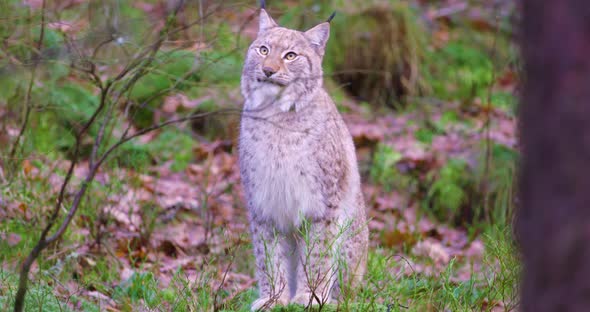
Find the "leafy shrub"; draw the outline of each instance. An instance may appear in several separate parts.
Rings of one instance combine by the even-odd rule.
[[[426,183],[427,195],[422,204],[423,208],[428,212],[434,214],[438,219],[459,224],[470,223],[484,220],[502,225],[510,224],[514,209],[514,184],[515,170],[518,159],[517,152],[503,145],[491,143],[489,159],[486,159],[485,143],[480,148],[480,158],[476,166],[471,166],[461,159],[451,159],[438,171],[429,173]]]
[[[469,203],[468,197],[469,193],[468,189],[472,187],[474,182],[469,175],[469,168],[465,161],[458,159],[451,159],[448,163],[441,168],[439,172],[433,172],[429,174],[429,179],[432,183],[429,189],[425,200],[429,205],[430,211],[436,215],[439,219],[450,221],[456,219],[460,214],[463,207]]]

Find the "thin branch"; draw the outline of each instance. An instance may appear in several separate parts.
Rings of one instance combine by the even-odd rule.
[[[121,138],[118,142],[112,145],[102,156],[97,162],[98,165],[105,161],[108,156],[117,148],[123,144],[135,138],[143,135],[149,132],[163,128],[170,125],[198,119],[214,115],[231,113],[242,112],[238,109],[230,108],[228,109],[223,109],[215,111],[202,113],[194,114],[184,117],[169,120],[162,123],[151,126],[140,130],[134,133],[129,136],[125,136]]]
[[[216,292],[215,292],[213,300],[214,306],[214,311],[219,311],[221,308],[220,302],[218,302],[218,295],[220,292],[227,278],[227,276],[230,270],[233,265],[236,255],[236,249],[241,246],[240,245],[241,240],[240,239],[237,246],[233,246],[230,261],[226,267],[224,271],[224,273]]]
[[[48,233],[55,224],[64,199],[66,189],[69,185],[74,169],[78,162],[80,155],[80,148],[82,140],[89,128],[94,124],[97,117],[103,110],[107,102],[107,98],[114,83],[125,77],[128,72],[135,67],[139,67],[135,76],[126,83],[119,94],[123,93],[127,89],[145,73],[145,65],[149,65],[154,56],[161,46],[166,36],[163,32],[159,39],[146,54],[150,54],[149,60],[139,60],[133,63],[132,67],[127,67],[113,80],[108,81],[103,88],[99,78],[97,81],[101,91],[101,99],[98,107],[76,136],[74,155],[64,181],[61,186],[60,192],[57,201],[50,217],[36,245],[26,258],[22,265],[19,280],[19,285],[15,299],[14,312],[21,312],[24,308],[25,297],[27,290],[28,276],[31,266],[45,248],[50,244],[58,240],[68,227],[78,209],[81,202],[89,186],[92,182],[100,166],[109,154],[116,148],[128,140],[121,139],[120,144],[116,144],[103,155],[100,160],[92,165],[86,177],[75,195],[74,200],[68,212],[57,231],[52,235],[47,237]],[[102,135],[99,135],[95,141],[93,152],[95,155],[98,148],[96,144],[100,145],[102,141]],[[42,38],[38,41],[42,43]],[[144,66],[139,66],[143,63]]]
[[[480,190],[484,197],[483,210],[485,214],[485,220],[491,221],[489,202],[489,198],[487,184],[488,177],[490,169],[490,164],[492,159],[490,130],[491,124],[491,118],[490,114],[491,110],[491,98],[496,76],[496,67],[494,63],[497,52],[497,38],[499,34],[500,27],[498,26],[494,35],[492,45],[492,49],[490,57],[492,64],[491,82],[488,87],[487,101],[485,110],[486,116],[483,127],[485,131],[485,158],[484,171],[480,183]],[[499,24],[498,18],[496,16],[496,24]],[[497,10],[494,10],[495,16]]]
[[[28,85],[27,92],[25,96],[25,116],[18,134],[16,139],[12,146],[10,153],[10,159],[14,159],[17,150],[20,144],[20,141],[27,127],[32,109],[31,99],[32,89],[34,83],[39,62],[34,62],[31,72],[31,77]],[[41,21],[40,32],[38,40],[36,44],[36,49],[38,52],[42,50],[41,49],[43,43],[45,31],[45,21],[46,1],[44,0],[42,1],[41,16]]]
[[[134,75],[118,92],[115,98],[112,102],[111,109],[119,101],[120,95],[124,93],[142,77],[143,77],[146,72],[146,68],[152,64],[155,55],[160,48],[163,41],[163,36],[161,36],[158,44],[154,45],[146,62],[144,62]],[[102,142],[106,126],[107,120],[109,114],[107,113],[96,138],[93,147],[92,153],[89,160],[89,167],[92,168],[97,155],[98,150]],[[106,96],[109,90],[103,90],[101,100],[101,106],[107,105],[102,101],[106,101]],[[106,85],[111,86],[117,79]],[[125,75],[119,75],[121,80]]]
[[[100,101],[98,106],[90,117],[76,134],[73,158],[61,187],[55,206],[38,241],[23,263],[21,269],[18,289],[15,299],[14,312],[21,312],[24,307],[24,302],[27,290],[28,276],[31,266],[45,248],[59,239],[67,229],[78,209],[89,187],[93,181],[100,167],[115,150],[123,144],[137,137],[172,124],[193,120],[216,114],[233,113],[237,112],[241,114],[241,110],[228,109],[196,114],[171,120],[142,129],[130,135],[127,130],[119,140],[108,148],[102,155],[98,156],[100,146],[103,142],[106,124],[111,113],[107,112],[94,143],[88,172],[75,194],[67,214],[60,223],[59,227],[52,235],[48,236],[50,231],[55,225],[64,201],[65,193],[70,184],[73,175],[74,169],[79,162],[81,145],[83,140],[91,126],[95,124],[98,116],[104,112],[106,106],[110,103],[109,111],[117,103],[121,95],[131,88],[139,79],[147,73],[147,69],[155,59],[157,53],[170,34],[187,28],[198,22],[186,25],[180,29],[170,30],[170,23],[161,31],[158,40],[145,49],[136,54],[134,60],[130,63],[112,79],[108,79],[104,85],[100,78],[95,72],[95,67],[91,66],[90,70],[82,70],[87,72],[100,90]],[[121,86],[116,85],[133,71],[133,76]],[[108,99],[114,88],[118,88],[113,100]],[[213,13],[209,11],[205,16],[201,16],[200,21]],[[181,5],[174,10],[175,15],[179,10]]]

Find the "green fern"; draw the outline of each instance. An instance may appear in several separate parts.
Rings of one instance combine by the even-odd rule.
[[[380,143],[378,146],[373,158],[373,163],[370,170],[370,175],[373,182],[383,186],[387,191],[391,191],[394,187],[399,179],[400,175],[396,167],[396,163],[402,159],[402,155],[391,147]]]
[[[434,214],[441,219],[453,220],[460,214],[462,205],[467,204],[468,195],[465,189],[470,185],[469,176],[470,171],[466,162],[459,159],[451,159],[437,174],[431,173],[429,177],[432,184],[427,194],[426,200]]]

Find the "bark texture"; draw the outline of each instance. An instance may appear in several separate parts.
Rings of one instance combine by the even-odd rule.
[[[524,60],[524,87],[520,115],[523,158],[520,185],[522,205],[517,220],[517,234],[522,247],[524,266],[522,290],[522,311],[590,311],[590,3],[586,0],[561,0],[557,1],[523,0],[522,23],[522,52]]]

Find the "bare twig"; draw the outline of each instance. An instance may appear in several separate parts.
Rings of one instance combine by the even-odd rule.
[[[78,209],[85,194],[102,164],[115,149],[131,139],[171,124],[205,116],[214,113],[199,114],[187,117],[173,120],[141,130],[130,136],[125,135],[96,160],[99,147],[103,141],[107,120],[105,119],[97,136],[94,143],[89,171],[76,193],[67,215],[65,216],[56,232],[49,236],[50,231],[56,223],[65,197],[65,192],[69,185],[75,168],[79,161],[81,144],[88,130],[92,126],[108,104],[108,98],[111,90],[116,83],[126,77],[128,73],[135,70],[135,75],[122,86],[115,98],[125,92],[141,77],[146,73],[146,69],[152,62],[157,52],[168,35],[169,29],[165,27],[158,40],[147,49],[140,53],[137,58],[122,70],[114,79],[108,80],[105,86],[92,69],[90,73],[100,90],[100,103],[89,119],[78,132],[76,136],[73,158],[61,187],[58,198],[46,225],[37,243],[22,264],[17,293],[15,299],[14,312],[21,312],[24,307],[24,301],[27,290],[28,276],[31,266],[45,248],[59,239],[68,227]],[[26,128],[26,123],[24,123],[21,132]],[[175,8],[174,15],[178,12],[179,8]],[[42,42],[42,34],[38,44]]]
[[[492,49],[490,57],[492,64],[491,82],[488,87],[487,101],[486,105],[485,114],[486,118],[483,126],[485,131],[485,158],[484,171],[480,183],[480,190],[484,197],[483,209],[486,220],[491,221],[489,202],[489,196],[487,187],[488,183],[487,182],[492,158],[491,149],[490,127],[491,125],[491,97],[496,77],[496,67],[494,62],[496,58],[497,50],[497,38],[499,35],[500,27],[496,27],[496,31],[493,38]],[[500,22],[496,21],[496,25]]]
[[[17,150],[20,144],[20,141],[27,127],[32,109],[31,99],[32,89],[35,79],[39,61],[33,62],[30,79],[25,97],[25,113],[23,121],[18,134],[12,146],[10,153],[10,159],[14,159]],[[40,32],[38,40],[36,44],[36,52],[40,54],[44,38],[45,30],[45,21],[46,1],[42,0],[41,17],[41,21]]]
[[[232,251],[230,261],[227,266],[224,272],[224,274],[216,291],[214,295],[213,301],[214,305],[214,311],[218,311],[222,309],[223,305],[229,301],[225,300],[220,302],[218,300],[218,296],[227,278],[227,276],[232,266],[233,266],[236,255],[236,250],[242,246],[243,240],[240,239],[236,245],[232,246]],[[235,293],[234,295],[231,297],[235,297]]]

